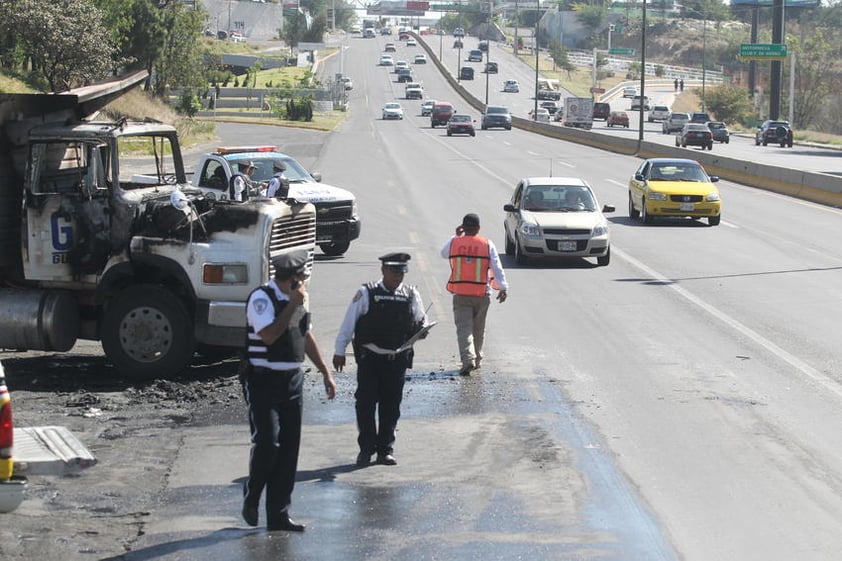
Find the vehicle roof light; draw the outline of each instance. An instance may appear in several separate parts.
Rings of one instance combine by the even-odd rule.
[[[278,151],[277,146],[265,145],[260,146],[244,146],[222,147],[217,147],[216,152],[220,154],[229,154],[249,152],[274,152]]]

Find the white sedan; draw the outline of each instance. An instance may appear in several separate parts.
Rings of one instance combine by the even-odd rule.
[[[603,213],[615,211],[615,207],[608,205],[600,207],[589,185],[582,179],[571,177],[528,177],[520,180],[515,188],[510,202],[502,207],[506,213],[504,223],[505,245],[506,254],[513,255],[519,264],[524,264],[531,258],[596,258],[598,266],[607,266],[610,261],[610,236],[609,225]]]
[[[402,120],[404,116],[403,109],[400,103],[396,102],[388,102],[383,106],[382,113],[382,119],[385,120],[395,119]]]
[[[536,114],[534,109],[529,111],[529,119],[539,122],[545,122],[549,123],[551,119],[551,116],[547,108],[542,107],[538,107]]]
[[[392,56],[390,55],[385,54],[380,57],[380,60],[379,65],[382,66],[393,66],[394,64],[394,60]]]
[[[503,88],[503,92],[510,93],[519,93],[519,82],[516,80],[505,80]]]
[[[414,63],[417,64],[426,64],[427,62],[427,58],[425,54],[416,54],[414,58]]]

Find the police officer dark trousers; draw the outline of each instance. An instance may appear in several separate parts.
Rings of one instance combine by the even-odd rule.
[[[249,409],[252,445],[249,466],[249,475],[244,487],[243,517],[250,526],[258,524],[258,507],[262,491],[266,490],[265,507],[268,530],[304,531],[304,525],[295,523],[288,514],[294,485],[301,438],[303,373],[301,367],[308,356],[322,374],[327,395],[331,400],[335,395],[335,382],[311,332],[307,295],[303,282],[306,277],[307,250],[301,250],[280,257],[273,261],[276,270],[275,279],[252,292],[247,305],[246,366],[244,376],[244,392]]]
[[[345,365],[345,350],[352,340],[357,367],[356,416],[358,428],[358,442],[360,451],[356,461],[357,465],[364,466],[370,464],[372,455],[377,454],[377,463],[388,465],[398,464],[393,454],[397,423],[399,419],[406,369],[411,367],[413,352],[411,347],[402,350],[404,343],[427,322],[420,296],[415,287],[403,284],[404,275],[408,268],[409,255],[405,253],[391,253],[380,257],[382,278],[378,283],[366,283],[356,293],[347,311],[336,340],[333,365],[340,373]]]

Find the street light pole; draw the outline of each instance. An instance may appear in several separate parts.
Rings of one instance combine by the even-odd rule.
[[[537,123],[538,95],[539,67],[539,44],[538,37],[539,33],[540,11],[540,0],[537,0],[536,4],[537,8],[533,44],[534,42],[535,58],[535,87],[533,118]]]
[[[491,44],[490,37],[492,8],[493,2],[489,0],[488,24],[486,30],[485,37],[487,47],[486,52],[486,64],[485,68],[486,72],[485,95],[485,105],[487,109],[489,101],[489,63],[491,59]]]
[[[644,124],[643,111],[645,95],[645,68],[646,60],[645,56],[646,38],[646,26],[647,22],[646,17],[646,0],[643,0],[642,5],[642,19],[641,42],[641,80],[640,97],[639,125],[638,138],[639,142],[643,142],[644,138]]]
[[[702,66],[702,85],[701,104],[701,108],[702,112],[706,112],[706,100],[705,96],[706,78],[706,61],[705,57],[706,53],[706,43],[707,21],[706,8],[703,16],[704,20],[703,35]]]

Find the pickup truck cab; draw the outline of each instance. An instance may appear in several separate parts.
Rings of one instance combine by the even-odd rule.
[[[285,166],[284,176],[289,183],[288,198],[312,203],[316,208],[316,243],[327,256],[340,256],[350,248],[350,242],[359,237],[361,228],[355,196],[351,192],[341,188],[321,183],[321,174],[309,172],[295,159],[279,151],[276,146],[246,146],[242,147],[220,147],[216,151],[202,156],[196,166],[192,180],[194,186],[217,199],[229,199],[234,175],[238,171],[240,163],[252,163],[255,169],[250,177],[252,196],[263,196],[273,173],[273,163],[280,160]]]

